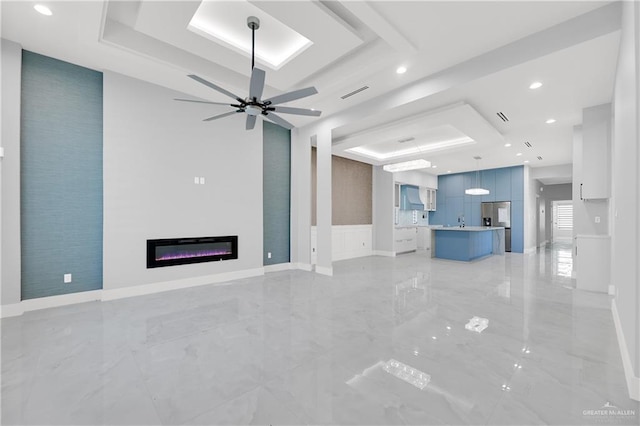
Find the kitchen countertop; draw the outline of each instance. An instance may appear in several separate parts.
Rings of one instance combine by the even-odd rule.
[[[395,225],[395,229],[414,228],[431,228],[434,226],[428,225],[421,225],[416,224],[412,225]]]
[[[497,230],[503,230],[506,228],[502,227],[492,227],[476,226],[472,226],[460,227],[456,226],[454,227],[448,227],[436,228],[436,230],[438,230],[443,231],[441,230],[450,231],[456,231],[477,232]]]

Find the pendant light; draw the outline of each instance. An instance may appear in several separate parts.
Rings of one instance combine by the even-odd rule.
[[[481,160],[481,156],[475,156],[474,159],[475,159],[477,164],[476,177],[476,186],[465,190],[465,194],[470,195],[487,195],[491,192],[487,189],[485,189],[480,186],[479,169],[479,160]]]

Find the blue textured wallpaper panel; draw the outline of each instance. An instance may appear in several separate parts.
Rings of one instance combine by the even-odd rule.
[[[290,262],[290,161],[291,157],[290,142],[290,131],[279,126],[263,121],[263,221],[264,231],[263,237],[264,251],[263,258],[264,266]],[[267,258],[270,251],[272,258]]]
[[[22,72],[21,139],[21,212],[22,300],[98,289],[102,288],[103,176],[103,102],[102,73],[23,50]],[[72,274],[72,282],[64,284],[63,274]]]
[[[436,196],[437,208],[436,212],[430,212],[429,223],[433,225],[458,226],[458,218],[464,215],[465,224],[471,226],[481,226],[481,202],[506,201],[511,201],[512,226],[512,251],[522,253],[524,249],[524,211],[523,207],[524,195],[524,166],[512,167],[471,172],[438,176],[438,188]],[[479,186],[490,190],[490,194],[483,196],[464,195],[464,189]]]

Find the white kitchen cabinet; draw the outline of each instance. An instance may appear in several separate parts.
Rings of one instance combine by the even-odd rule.
[[[604,293],[608,293],[610,276],[610,237],[603,235],[578,235],[576,238],[576,245],[575,252],[577,271],[576,289]]]
[[[582,138],[582,174],[580,182],[580,196],[581,200],[598,199],[610,199],[610,179],[611,133],[611,103],[583,109]]]
[[[431,188],[420,187],[420,197],[423,202],[424,206],[424,210],[429,211],[436,211],[436,190]]]
[[[402,228],[395,228],[394,233],[394,251],[397,253],[401,253],[413,251],[417,250],[417,227],[404,227]]]
[[[422,226],[424,227],[418,227],[417,234],[417,248],[423,250],[431,250],[431,228]]]

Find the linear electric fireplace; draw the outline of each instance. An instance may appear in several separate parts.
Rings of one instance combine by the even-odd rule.
[[[238,259],[238,236],[223,236],[221,237],[179,238],[173,239],[161,239],[147,240],[147,268],[206,262],[223,260]]]

